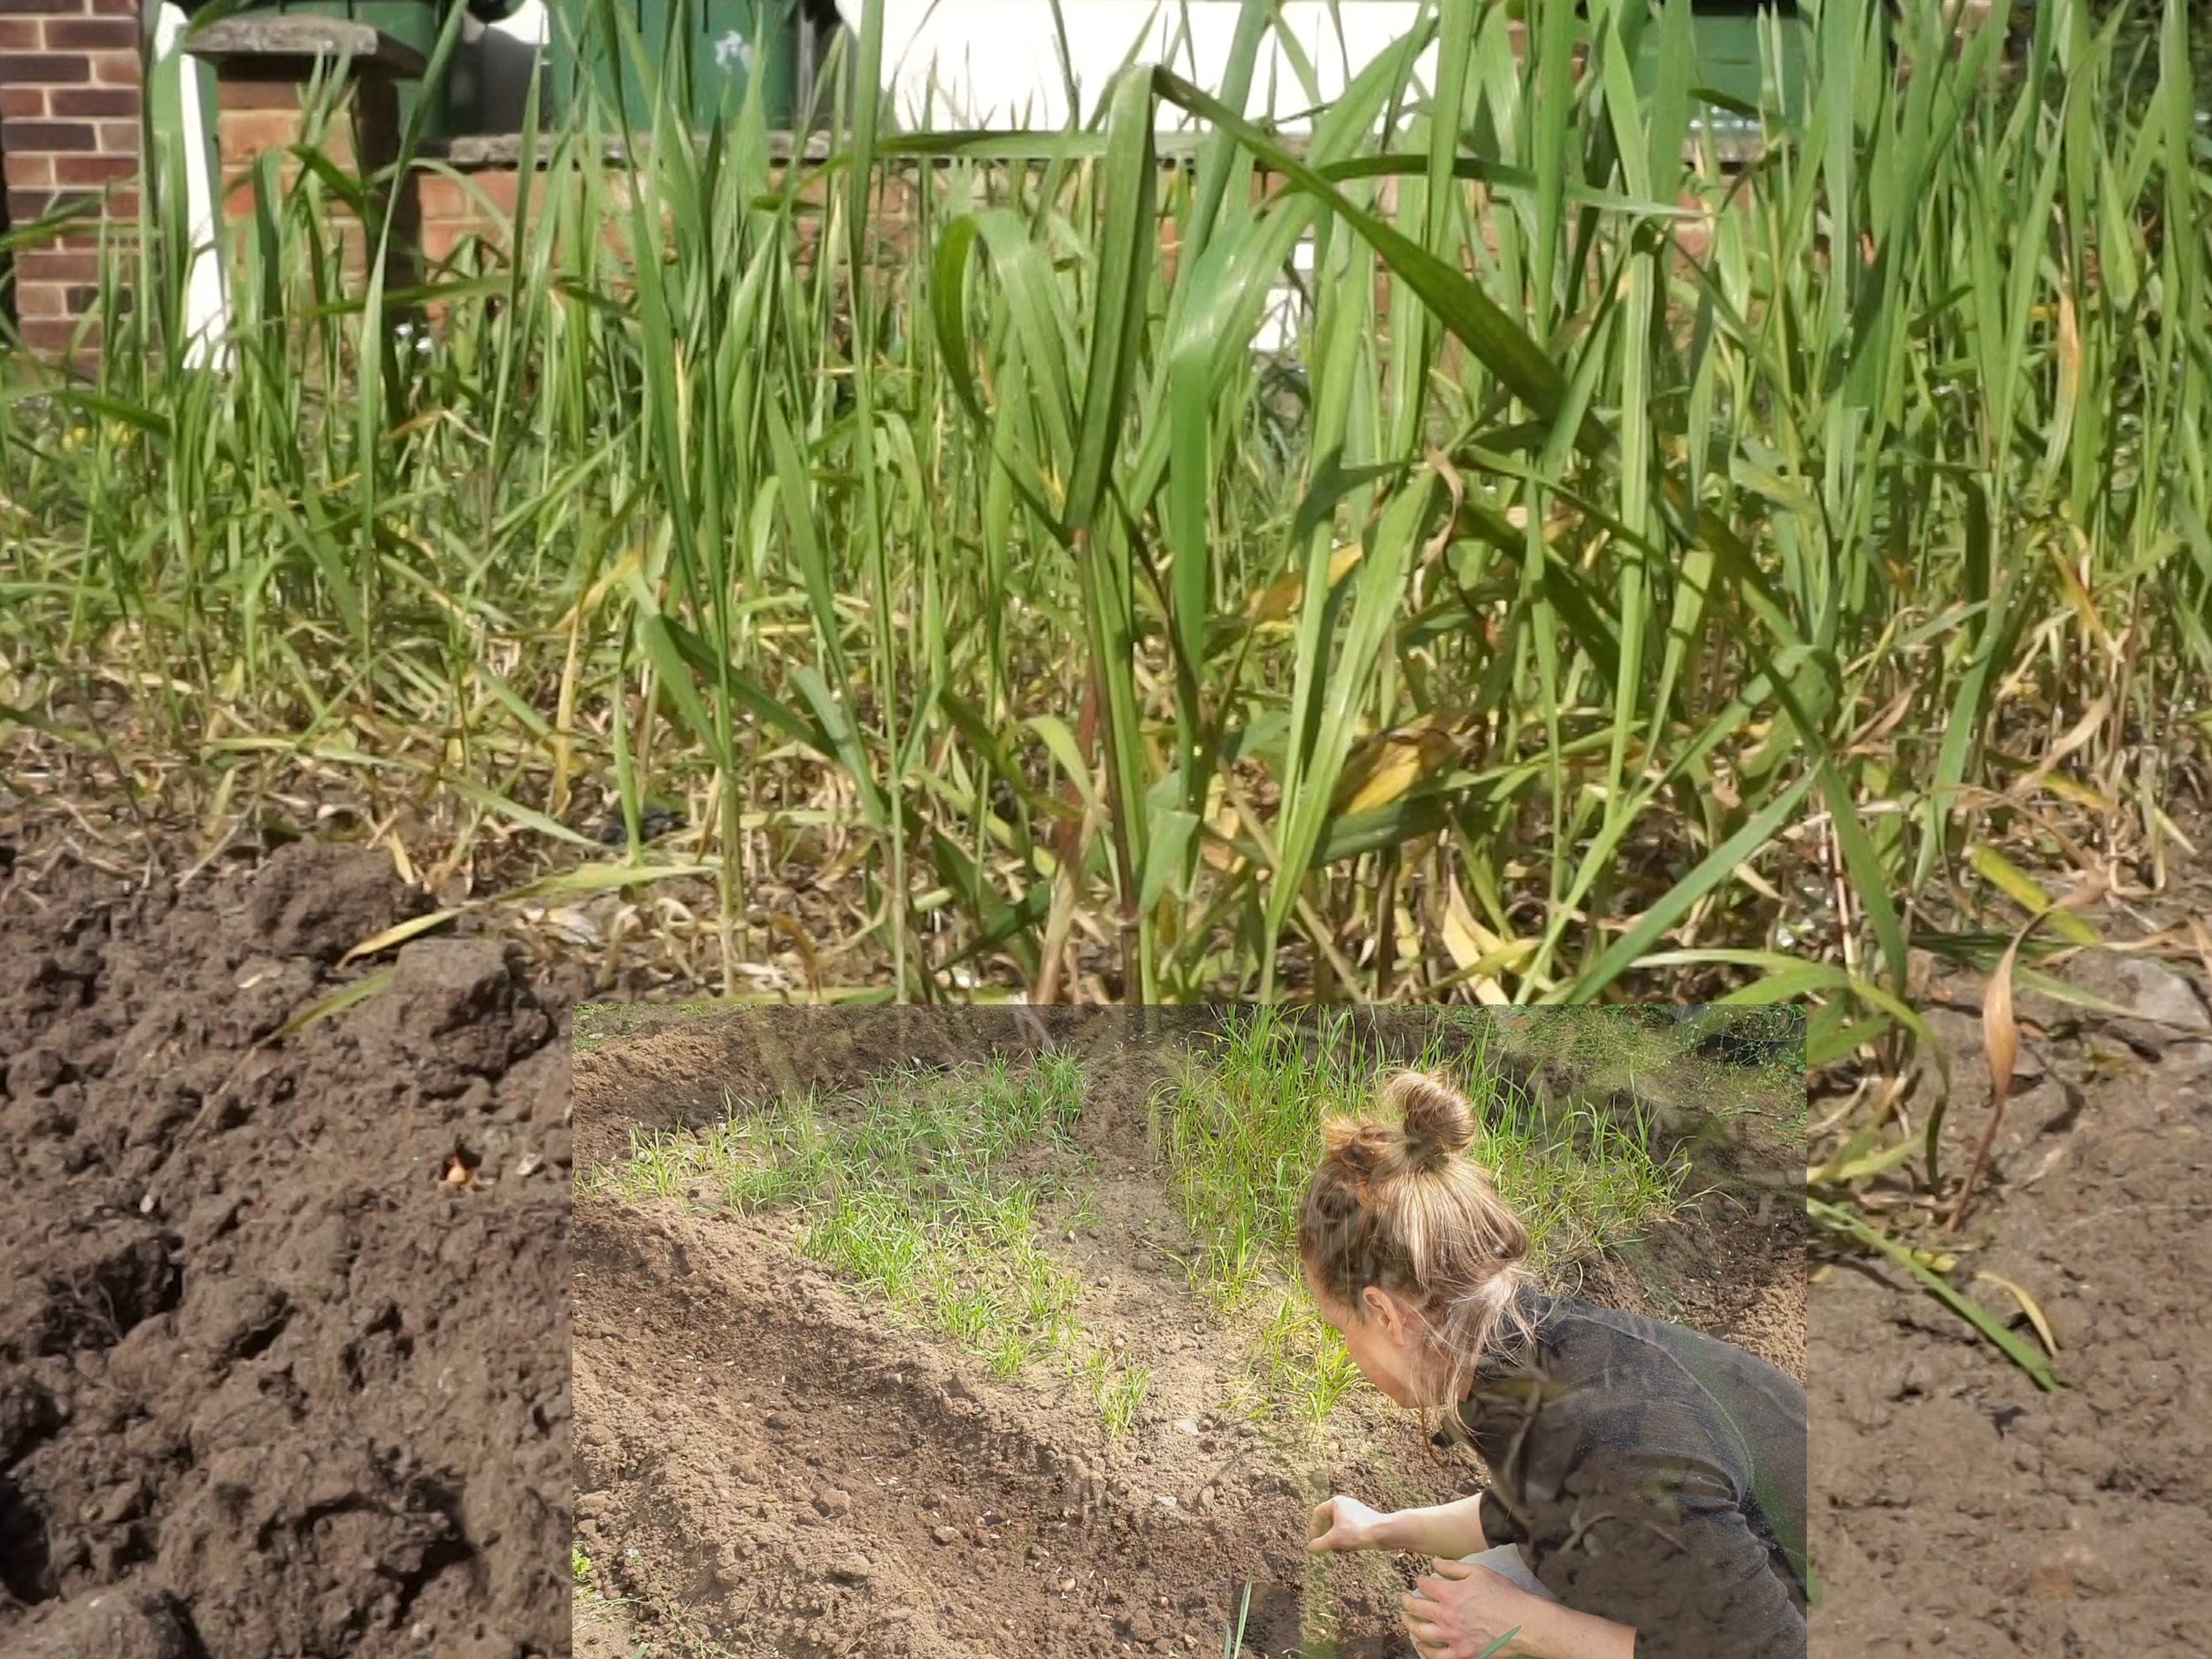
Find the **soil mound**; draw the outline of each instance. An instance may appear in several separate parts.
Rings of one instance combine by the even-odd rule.
[[[2045,1393],[1943,1308],[1878,1267],[1840,1265],[1810,1292],[1812,1556],[1827,1590],[1810,1623],[1816,1650],[1980,1658],[2212,1653],[2212,1338],[2205,1323],[2212,1236],[2212,1019],[2177,973],[2145,963],[2125,964],[2126,979],[2169,998],[2162,1025],[2078,1018],[2055,1006],[2033,1010],[2047,1036],[2029,1037],[1983,1196],[1959,1239],[1981,1267],[2034,1295],[2056,1339],[2057,1393]],[[1958,1087],[1946,1126],[1947,1168],[1962,1168],[1988,1107],[1978,1015],[1939,1006],[1929,1018],[1953,1051]],[[2001,1317],[2016,1313],[2003,1289],[1985,1282],[1972,1288]],[[2012,1325],[2030,1343],[2037,1335],[2022,1314]]]
[[[1219,1653],[1249,1582],[1247,1658],[1399,1659],[1408,1650],[1397,1608],[1412,1558],[1310,1557],[1303,1548],[1311,1506],[1337,1491],[1394,1509],[1463,1496],[1482,1479],[1471,1452],[1425,1443],[1417,1419],[1363,1396],[1340,1401],[1318,1441],[1283,1417],[1241,1423],[1233,1407],[1248,1335],[1226,1329],[1192,1291],[1184,1263],[1193,1244],[1148,1148],[1146,1099],[1166,1071],[1161,1035],[1205,1030],[1207,1019],[1037,1010],[1056,1042],[1094,1060],[1076,1137],[1096,1224],[1049,1237],[1050,1252],[1079,1278],[1085,1336],[1149,1377],[1128,1434],[1109,1435],[1094,1397],[1047,1358],[1003,1383],[951,1341],[898,1326],[879,1299],[806,1258],[792,1213],[733,1214],[710,1181],[671,1198],[625,1202],[587,1178],[575,1217],[578,1547],[594,1592],[578,1596],[578,1659],[629,1659],[641,1640],[657,1654],[881,1659],[1084,1659]],[[998,1011],[889,1018],[594,1011],[573,1069],[588,1174],[628,1151],[632,1133],[718,1122],[728,1099],[761,1104],[782,1089],[839,1088],[895,1068],[1036,1052],[1039,1026]],[[1673,1291],[1663,1304],[1627,1260],[1591,1262],[1583,1292],[1617,1305],[1685,1319],[1803,1374],[1802,1208],[1730,1199],[1686,1207],[1653,1244],[1649,1271]]]
[[[629,1213],[595,1200],[579,1204],[579,1547],[626,1551],[616,1570],[694,1650],[799,1655],[847,1652],[910,1659],[1029,1653],[1047,1656],[1217,1649],[1248,1577],[1258,1584],[1245,1651],[1254,1657],[1300,1652],[1301,1548],[1312,1497],[1275,1470],[1263,1447],[1222,1431],[1148,1434],[1146,1454],[1112,1459],[1077,1409],[1058,1409],[1033,1388],[996,1386],[966,1372],[944,1344],[887,1332],[864,1300],[791,1254],[774,1225]],[[1355,1588],[1346,1622],[1373,1629],[1386,1618],[1374,1596]]]
[[[0,1651],[142,1659],[263,1659],[263,1655],[459,1655],[485,1659],[566,1653],[568,1636],[567,1074],[551,994],[491,938],[426,938],[401,950],[388,990],[287,1036],[284,1025],[366,969],[335,970],[345,950],[419,908],[381,853],[301,841],[249,872],[212,871],[186,883],[134,884],[79,862],[19,859],[0,890],[8,942],[0,982],[0,1281],[11,1288],[0,1309]],[[447,1181],[457,1156],[472,1181]]]

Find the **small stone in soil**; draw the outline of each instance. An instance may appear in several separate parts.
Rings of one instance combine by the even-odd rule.
[[[936,1542],[941,1545],[949,1545],[958,1540],[959,1535],[957,1529],[949,1525],[941,1525],[933,1529],[931,1535]]]
[[[842,1584],[856,1585],[866,1582],[872,1575],[871,1564],[864,1556],[856,1555],[842,1558],[833,1564],[830,1570],[830,1576],[833,1581]]]
[[[851,1498],[844,1491],[834,1488],[827,1488],[818,1494],[813,1501],[813,1507],[823,1517],[833,1518],[844,1516],[851,1509]]]
[[[792,1421],[787,1414],[780,1412],[770,1412],[764,1420],[765,1427],[775,1430],[788,1430],[792,1425]]]

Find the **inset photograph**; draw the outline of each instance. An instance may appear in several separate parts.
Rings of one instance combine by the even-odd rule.
[[[1794,1009],[1377,1010],[715,1010],[586,1005],[574,1011],[575,1653],[582,1659],[841,1654],[917,1659],[1008,1655],[1555,1654],[1802,1653],[1805,1629],[1804,1023]]]
[[[10,1659],[548,1659],[568,1651],[569,1380],[566,1237],[571,1210],[568,1059],[557,973],[487,932],[414,937],[349,963],[355,948],[406,930],[425,908],[383,849],[294,838],[264,856],[251,844],[163,879],[48,836],[0,875],[0,1654]]]

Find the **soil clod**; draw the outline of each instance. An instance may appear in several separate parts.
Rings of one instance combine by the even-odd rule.
[[[255,872],[213,864],[183,885],[123,879],[71,859],[30,861],[0,895],[11,946],[0,968],[1,1179],[37,1192],[36,1203],[1,1203],[0,1436],[0,1654],[127,1659],[418,1659],[442,1652],[530,1659],[569,1652],[566,1182],[503,1182],[456,1201],[436,1179],[455,1133],[434,1101],[526,1102],[500,1148],[567,1164],[565,1098],[540,1111],[541,1088],[566,1070],[528,1068],[555,1027],[526,966],[489,938],[425,939],[406,947],[396,988],[276,1034],[376,966],[338,964],[349,949],[421,909],[383,851],[293,841]]]
[[[158,1591],[110,1589],[45,1608],[11,1637],[8,1651],[19,1659],[194,1659],[202,1650],[173,1598]]]

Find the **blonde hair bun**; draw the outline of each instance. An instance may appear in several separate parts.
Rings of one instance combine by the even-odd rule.
[[[1408,1160],[1418,1168],[1434,1168],[1463,1151],[1472,1142],[1476,1123],[1475,1110],[1463,1094],[1441,1079],[1428,1073],[1409,1071],[1394,1075],[1383,1090],[1383,1101],[1397,1109],[1402,1119]]]
[[[1410,1070],[1388,1078],[1378,1091],[1380,1109],[1371,1118],[1324,1120],[1325,1155],[1309,1183],[1298,1221],[1298,1249],[1317,1300],[1360,1318],[1364,1290],[1378,1286],[1409,1300],[1423,1324],[1426,1346],[1443,1368],[1437,1402],[1463,1400],[1479,1359],[1502,1345],[1532,1341],[1533,1325],[1518,1294],[1532,1280],[1523,1266],[1531,1242],[1525,1225],[1494,1189],[1490,1173],[1464,1154],[1474,1139],[1478,1111],[1464,1093],[1440,1076]]]

